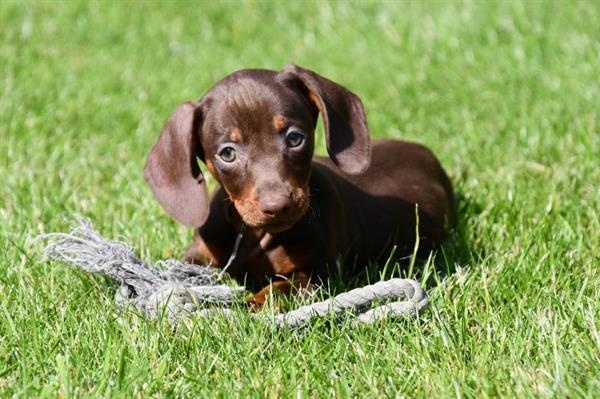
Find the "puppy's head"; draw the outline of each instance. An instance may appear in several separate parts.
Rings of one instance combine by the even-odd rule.
[[[244,222],[251,227],[264,229],[273,233],[288,229],[305,214],[309,201],[309,181],[314,144],[314,132],[318,115],[322,115],[328,152],[334,163],[347,174],[360,173],[368,167],[370,160],[370,136],[363,107],[359,98],[341,86],[310,71],[290,64],[281,72],[265,70],[243,70],[231,74],[211,88],[199,101],[181,103],[167,122],[157,142],[149,154],[144,174],[158,201],[174,218],[186,225],[198,227],[205,221],[208,211],[208,196],[205,182],[197,162],[199,157],[228,194]]]

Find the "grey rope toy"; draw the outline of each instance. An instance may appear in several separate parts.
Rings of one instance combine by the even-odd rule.
[[[115,295],[116,304],[120,307],[133,306],[142,314],[151,319],[155,319],[164,312],[172,321],[184,317],[205,317],[212,314],[230,315],[232,311],[226,307],[241,301],[245,292],[244,287],[235,287],[221,284],[224,272],[234,259],[242,236],[238,235],[234,249],[228,263],[221,273],[209,266],[192,265],[173,260],[160,261],[154,264],[143,261],[136,256],[132,247],[120,241],[107,239],[99,234],[88,220],[77,218],[78,224],[73,227],[70,233],[53,233],[42,235],[39,239],[50,240],[43,253],[46,259],[57,260],[77,267],[87,272],[106,275],[119,282],[120,286]],[[395,278],[345,292],[327,300],[303,306],[289,312],[274,315],[272,319],[277,326],[296,327],[307,324],[314,318],[333,313],[340,314],[348,310],[355,310],[358,322],[369,323],[388,317],[414,316],[428,304],[428,297],[417,281]],[[383,305],[368,308],[375,301],[394,301]],[[268,317],[262,312],[253,317]]]

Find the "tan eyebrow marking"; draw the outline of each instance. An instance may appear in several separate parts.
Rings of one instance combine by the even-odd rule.
[[[278,131],[282,129],[286,126],[286,118],[281,115],[277,115],[273,117],[272,123],[274,128]]]
[[[212,163],[211,159],[207,158],[206,160],[206,164],[208,169],[213,176],[216,176],[216,171],[213,162]]]
[[[241,141],[241,131],[239,128],[235,127],[231,129],[230,128],[229,136],[230,140],[234,142],[238,142]]]

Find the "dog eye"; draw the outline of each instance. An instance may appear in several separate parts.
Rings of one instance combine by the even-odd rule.
[[[224,147],[219,153],[219,157],[225,162],[229,163],[233,162],[236,158],[236,153],[234,148],[232,147]]]
[[[285,139],[287,146],[291,148],[297,147],[301,145],[304,141],[304,135],[298,131],[292,130],[286,134]]]

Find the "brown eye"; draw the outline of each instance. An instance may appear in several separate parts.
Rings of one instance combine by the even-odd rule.
[[[225,147],[219,152],[219,156],[224,162],[229,163],[235,161],[236,157],[236,153],[234,148],[232,147]]]
[[[304,142],[304,134],[298,131],[294,130],[292,130],[287,133],[285,137],[286,145],[291,148],[298,147]]]

